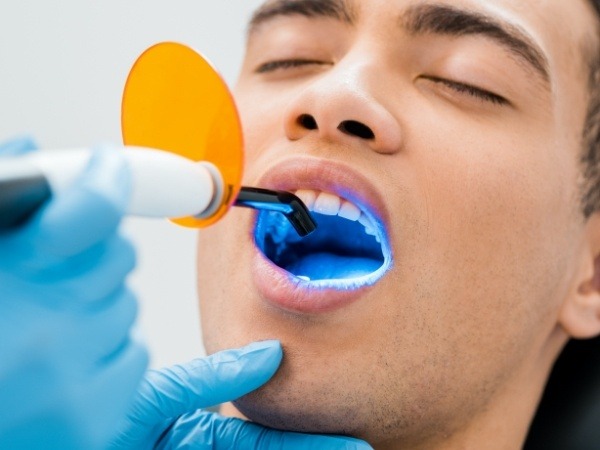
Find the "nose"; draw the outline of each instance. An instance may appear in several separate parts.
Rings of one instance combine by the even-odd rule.
[[[364,67],[358,68],[334,68],[308,84],[292,101],[285,113],[284,124],[286,135],[290,140],[299,140],[307,136],[316,135],[321,139],[346,143],[359,141],[378,153],[389,154],[399,151],[402,144],[401,128],[397,120],[385,104],[385,93],[380,94],[372,72],[377,69]]]

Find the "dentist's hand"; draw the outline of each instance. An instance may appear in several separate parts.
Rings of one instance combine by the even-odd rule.
[[[149,371],[133,404],[129,417],[120,434],[111,445],[111,449],[119,449],[222,450],[312,450],[366,450],[372,448],[365,443],[351,438],[312,435],[278,431],[238,419],[224,417],[199,409],[236,399],[256,389],[268,381],[277,370],[282,358],[282,349],[278,341],[266,341],[252,344],[240,349],[225,351],[181,365],[159,371]]]
[[[129,194],[129,170],[117,150],[103,149],[95,154],[87,169],[71,188],[48,202],[37,215],[19,229],[0,235],[0,448],[89,449],[104,448],[125,415],[147,365],[146,350],[130,339],[129,333],[137,312],[137,301],[124,285],[125,278],[135,265],[133,248],[117,231]],[[0,146],[0,165],[3,155],[13,155],[34,150],[32,140],[24,139]]]

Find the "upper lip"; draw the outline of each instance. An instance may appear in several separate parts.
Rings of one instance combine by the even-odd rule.
[[[345,164],[335,161],[306,156],[289,158],[276,164],[265,171],[263,175],[258,179],[258,185],[267,189],[291,191],[302,189],[309,189],[333,193],[355,204],[365,213],[377,222],[381,221],[382,226],[388,223],[389,214],[380,191],[373,183],[360,172]]]

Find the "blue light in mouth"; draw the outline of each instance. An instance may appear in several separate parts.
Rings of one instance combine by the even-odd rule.
[[[307,288],[320,289],[354,290],[376,283],[391,267],[392,259],[387,236],[382,226],[371,217],[371,222],[376,225],[376,231],[381,244],[374,237],[366,234],[364,225],[336,216],[327,216],[313,213],[318,224],[317,230],[308,237],[300,238],[282,214],[264,211],[259,213],[255,230],[255,243],[264,255],[274,264],[288,272],[291,281]]]

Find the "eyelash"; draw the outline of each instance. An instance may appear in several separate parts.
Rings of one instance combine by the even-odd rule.
[[[291,59],[289,60],[280,60],[272,61],[265,63],[261,65],[256,69],[256,73],[267,73],[282,69],[290,69],[308,65],[326,65],[327,63],[321,61],[315,60]]]
[[[462,94],[466,94],[481,100],[486,101],[498,105],[508,105],[510,102],[501,96],[477,87],[467,84],[453,81],[442,78],[431,76],[427,76],[422,78],[432,81],[432,82],[442,84]]]
[[[453,81],[442,78],[431,76],[427,76],[423,78],[436,83],[442,84],[459,93],[468,95],[472,97],[498,105],[508,105],[510,102],[503,97],[480,88],[467,84]],[[326,65],[327,63],[316,60],[290,59],[288,60],[280,60],[272,61],[262,64],[256,69],[256,73],[262,74],[272,72],[279,70],[291,69],[303,66],[312,65]]]

